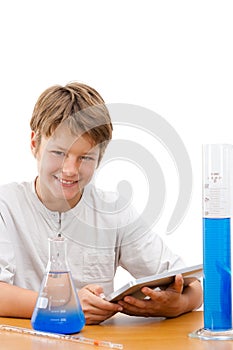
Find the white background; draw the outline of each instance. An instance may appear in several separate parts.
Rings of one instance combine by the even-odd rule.
[[[29,123],[33,107],[40,93],[49,86],[56,84],[65,84],[73,79],[89,84],[98,90],[107,104],[114,103],[130,103],[151,109],[169,122],[181,137],[191,158],[193,170],[193,191],[191,203],[184,219],[179,227],[170,236],[166,235],[166,228],[177,198],[179,182],[174,164],[161,145],[134,130],[115,130],[115,137],[134,139],[155,154],[163,169],[167,187],[167,199],[163,213],[155,228],[173,249],[183,257],[188,265],[202,262],[201,193],[201,148],[203,143],[232,143],[233,89],[233,6],[231,1],[213,1],[164,0],[158,1],[112,0],[38,0],[8,0],[0,4],[1,61],[0,70],[1,108],[0,151],[1,161],[0,184],[13,181],[31,180],[36,173],[35,163],[29,148],[30,134]],[[132,172],[132,182],[135,194],[135,205],[140,207],[144,201],[147,188],[142,174],[130,164],[112,163],[113,176],[102,175],[102,183],[109,187],[114,186],[126,173],[129,181]],[[124,276],[120,275],[119,279],[122,284]]]

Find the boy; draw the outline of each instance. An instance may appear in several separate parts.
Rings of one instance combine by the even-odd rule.
[[[113,281],[117,266],[122,266],[137,278],[184,266],[182,261],[166,247],[159,236],[147,229],[135,213],[133,208],[111,194],[99,191],[91,184],[91,180],[108,144],[112,136],[112,125],[108,111],[101,96],[93,88],[73,81],[65,86],[52,86],[43,92],[36,103],[31,120],[31,149],[38,165],[38,175],[32,183],[12,183],[0,187],[0,316],[31,317],[39,288],[48,258],[48,237],[52,238],[60,233],[67,238],[69,263],[87,324],[98,324],[118,312],[122,312],[130,315],[174,317],[199,307],[202,301],[202,290],[198,281],[183,289],[183,280],[181,275],[176,276],[175,282],[164,291],[156,291],[143,287],[143,292],[150,300],[138,300],[132,297],[126,297],[117,304],[108,302],[101,298],[102,293],[107,294],[113,291]]]

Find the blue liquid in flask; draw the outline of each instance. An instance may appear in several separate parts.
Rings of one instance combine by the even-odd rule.
[[[204,272],[203,284],[204,294],[204,328],[213,331],[223,331],[232,329],[232,300],[231,293],[232,295],[231,276],[231,254],[230,252],[231,248],[230,227],[231,223],[230,218],[203,218],[203,230]]]
[[[85,319],[73,282],[72,277],[70,272],[50,272],[44,276],[40,293],[32,317],[31,322],[33,329],[41,331],[68,334],[76,333],[81,331],[85,324]]]
[[[85,321],[81,312],[77,312],[72,310],[68,311],[68,309],[65,314],[60,314],[55,312],[51,313],[51,311],[46,311],[39,309],[41,310],[37,310],[37,314],[34,321],[32,320],[33,329],[41,331],[56,333],[63,334],[71,334],[80,332],[85,325]]]

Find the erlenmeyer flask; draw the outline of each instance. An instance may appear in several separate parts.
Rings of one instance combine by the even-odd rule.
[[[58,238],[49,239],[49,259],[44,277],[40,289],[38,298],[33,313],[31,320],[32,327],[37,330],[48,332],[68,334],[79,332],[85,326],[85,319],[72,278],[71,272],[68,265],[66,255],[66,239],[60,236],[56,237]]]

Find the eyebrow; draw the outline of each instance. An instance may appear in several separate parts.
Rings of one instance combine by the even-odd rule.
[[[90,151],[86,151],[82,152],[82,154],[95,155],[99,152],[98,151],[96,147],[92,147]],[[51,145],[52,150],[54,148],[55,148],[60,151],[67,152],[67,148],[64,148],[60,146],[55,144],[56,145]]]

